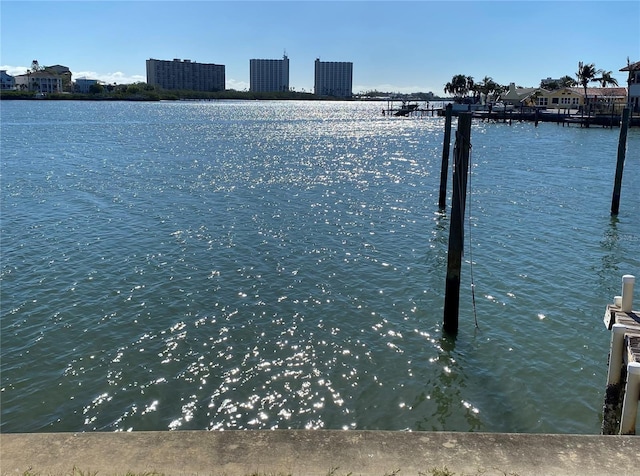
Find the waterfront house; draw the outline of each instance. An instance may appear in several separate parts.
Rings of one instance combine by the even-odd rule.
[[[538,105],[553,109],[577,109],[583,106],[587,103],[592,107],[594,111],[605,112],[610,112],[612,107],[617,109],[623,107],[626,101],[627,95],[627,90],[623,87],[599,88],[587,88],[585,98],[585,90],[581,87],[567,87],[550,91],[542,90],[543,99],[539,98]]]
[[[628,72],[628,92],[627,105],[631,108],[632,112],[640,112],[640,62],[634,62],[619,70],[622,72]]]
[[[48,73],[54,74],[60,76],[62,80],[62,87],[64,91],[72,91],[72,74],[69,68],[65,66],[61,65],[45,66],[44,71]]]
[[[520,100],[523,105],[534,105],[540,107],[551,109],[578,109],[588,103],[594,112],[610,112],[612,107],[618,109],[623,107],[627,99],[627,89],[623,87],[601,88],[587,88],[586,97],[584,88],[578,87],[567,87],[563,88],[548,90],[541,88],[529,88],[535,91],[522,91],[518,97],[524,98]],[[518,88],[518,91],[522,90],[526,90],[527,88]]]
[[[510,83],[508,91],[500,96],[500,100],[504,103],[513,105],[517,107],[525,105],[530,102],[539,100],[542,96],[544,89],[538,88],[528,88],[516,87],[514,83]]]
[[[517,107],[524,106],[534,106],[551,109],[579,109],[588,103],[594,112],[610,112],[612,108],[621,109],[627,100],[627,89],[623,87],[587,88],[585,98],[585,90],[581,87],[567,87],[550,90],[543,88],[520,88],[511,83],[508,92],[501,96],[500,100],[507,104],[511,104]],[[640,95],[640,63],[638,63],[638,86]]]
[[[15,78],[7,73],[6,70],[0,70],[0,89],[3,90],[11,90],[15,89]]]
[[[616,113],[620,113],[627,101],[627,88],[623,87],[606,87],[602,88],[587,88],[587,98],[588,104],[593,105],[594,111],[600,113],[611,112],[613,108]],[[583,89],[581,93],[585,93]]]
[[[37,71],[35,72],[29,72],[23,75],[19,75],[15,77],[16,88],[43,93],[61,93],[63,90],[63,85],[61,75],[50,73],[43,71]]]
[[[543,94],[545,99],[546,104],[544,104],[547,108],[560,109],[577,109],[579,106],[584,104],[584,94],[583,90],[579,90],[576,88],[567,87],[549,91],[545,90]]]

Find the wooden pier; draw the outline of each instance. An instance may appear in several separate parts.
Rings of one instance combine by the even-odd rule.
[[[605,325],[611,332],[611,341],[609,357],[607,383],[603,411],[602,434],[607,435],[619,434],[626,435],[635,435],[638,405],[640,398],[640,311],[632,310],[630,301],[633,296],[633,284],[636,278],[627,274],[623,279],[623,292],[626,284],[631,297],[627,297],[623,305],[622,296],[615,296],[613,304],[607,305],[603,320]],[[630,282],[630,286],[624,282],[625,278]]]
[[[621,120],[620,115],[611,115],[605,114],[593,115],[583,115],[576,113],[568,113],[551,111],[527,112],[515,110],[504,112],[478,112],[474,113],[474,117],[497,122],[517,121],[542,122],[552,122],[563,126],[576,125],[583,127],[590,127],[594,126],[614,128],[620,126]],[[636,117],[635,125],[640,125],[640,117]]]
[[[564,126],[595,127],[616,128],[621,126],[621,114],[600,113],[596,114],[584,114],[574,109],[543,109],[532,107],[515,108],[507,109],[479,110],[469,107],[469,110],[454,109],[451,113],[454,117],[467,112],[472,113],[472,118],[487,122],[506,123],[511,124],[515,122],[534,122],[537,126],[538,122],[550,122]],[[444,117],[446,108],[430,105],[428,101],[403,100],[388,100],[386,108],[382,108],[382,115],[389,117]],[[629,127],[640,127],[640,114],[636,113],[630,116]]]
[[[525,109],[519,109],[491,111],[476,111],[472,113],[474,118],[489,122],[509,123],[510,124],[514,121],[523,122],[521,121],[534,122],[552,122],[564,126],[576,125],[582,127],[590,127],[594,126],[611,128],[620,126],[621,122],[621,114],[594,114],[588,115],[575,112],[569,112],[565,110],[540,110],[536,111],[530,108]],[[637,114],[631,117],[629,126],[640,126],[640,115]]]

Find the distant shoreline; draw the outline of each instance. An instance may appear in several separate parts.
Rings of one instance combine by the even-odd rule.
[[[35,92],[13,91],[0,91],[0,100],[46,100],[67,101],[71,100],[86,101],[136,101],[147,102],[170,101],[206,101],[229,100],[249,100],[260,101],[283,100],[328,101],[371,101],[382,102],[407,100],[418,101],[451,101],[451,98],[425,98],[408,94],[392,98],[386,97],[358,97],[344,98],[320,96],[310,93],[299,93],[295,92],[281,93],[256,93],[240,91],[229,90],[218,92],[204,93],[185,91],[176,92],[166,91],[159,93],[154,91],[132,94],[115,94],[54,93],[39,97]]]

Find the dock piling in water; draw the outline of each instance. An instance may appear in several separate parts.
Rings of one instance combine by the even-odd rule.
[[[635,277],[632,275],[624,275],[622,278],[622,284],[621,309],[622,312],[631,312],[632,310],[633,295],[634,289]]]
[[[624,166],[626,151],[627,133],[629,125],[630,109],[628,108],[624,108],[622,116],[621,126],[618,146],[617,159],[617,163],[615,175],[614,188],[611,209],[611,215],[617,215],[619,211],[619,207],[621,191],[621,186]]]
[[[464,242],[464,222],[468,171],[469,167],[469,158],[471,145],[470,138],[472,117],[470,113],[459,114],[454,151],[453,190],[452,206],[448,250],[448,257],[445,294],[443,329],[447,334],[456,334],[458,329],[459,299],[462,254]]]
[[[439,198],[439,209],[443,211],[446,207],[446,195],[448,171],[451,130],[452,116],[452,104],[447,104],[445,111],[445,123],[442,158],[440,183]]]

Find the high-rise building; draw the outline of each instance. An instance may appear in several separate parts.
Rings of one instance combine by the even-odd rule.
[[[225,90],[225,66],[223,65],[193,62],[187,59],[183,60],[177,59],[173,59],[173,61],[165,60],[148,59],[146,63],[147,79],[147,83],[164,89],[173,90],[216,91],[221,91]]]
[[[316,58],[315,68],[314,93],[319,96],[352,97],[352,86],[353,66],[353,62],[323,62]]]
[[[250,59],[250,92],[285,92],[289,90],[289,60],[285,53],[282,60],[270,59]]]

